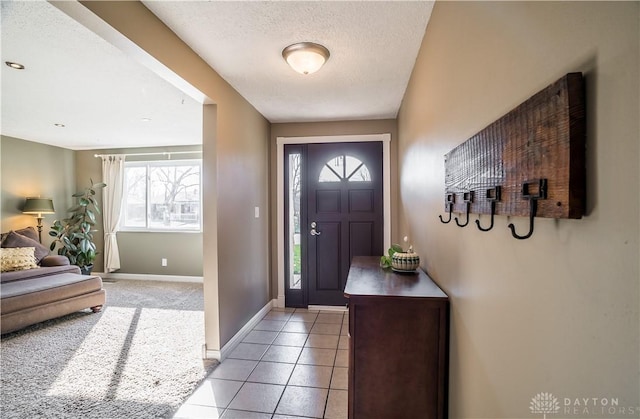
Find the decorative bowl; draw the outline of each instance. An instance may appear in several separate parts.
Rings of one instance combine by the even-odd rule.
[[[414,271],[419,267],[420,263],[420,259],[417,253],[410,252],[396,252],[392,257],[392,270],[397,271],[405,272]]]

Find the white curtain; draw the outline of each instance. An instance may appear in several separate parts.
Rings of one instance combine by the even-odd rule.
[[[120,260],[116,234],[119,229],[119,225],[121,214],[124,184],[124,167],[125,155],[106,155],[102,157],[102,164],[103,182],[107,185],[103,190],[103,220],[105,236],[104,239],[104,268],[107,273],[120,269]]]

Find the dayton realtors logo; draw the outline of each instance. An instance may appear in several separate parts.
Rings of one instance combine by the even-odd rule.
[[[529,408],[532,414],[543,414],[543,419],[547,419],[547,414],[555,414],[560,413],[565,416],[594,417],[624,417],[629,416],[636,417],[640,412],[640,406],[621,406],[618,398],[601,397],[577,398],[564,397],[560,400],[551,393],[543,392],[534,396],[531,400]]]
[[[529,407],[532,413],[537,414],[543,413],[543,419],[546,419],[546,414],[555,414],[560,410],[560,406],[557,398],[550,393],[540,393],[535,396],[532,399]]]

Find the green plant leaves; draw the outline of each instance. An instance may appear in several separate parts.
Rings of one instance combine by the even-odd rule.
[[[401,246],[397,244],[392,244],[388,251],[389,258],[390,257],[392,257],[395,253],[400,252],[404,251],[403,250]]]
[[[86,210],[86,214],[90,221],[94,224],[96,223],[96,218],[94,212],[88,209]]]
[[[51,227],[49,235],[56,238],[50,245],[50,250],[54,250],[59,244],[58,254],[68,257],[71,264],[77,265],[81,267],[92,264],[98,254],[96,246],[93,240],[93,232],[98,231],[91,228],[97,223],[96,214],[100,214],[100,210],[97,201],[94,197],[96,193],[95,189],[106,187],[106,183],[100,183],[94,184],[91,179],[91,186],[83,190],[72,195],[72,197],[77,199],[76,204],[69,209],[70,217],[62,220],[63,221],[56,220]]]
[[[388,250],[388,256],[381,256],[380,262],[380,266],[384,268],[390,268],[392,265],[392,258],[394,254],[399,252],[403,252],[403,250],[401,246],[397,244],[392,244],[390,248]]]

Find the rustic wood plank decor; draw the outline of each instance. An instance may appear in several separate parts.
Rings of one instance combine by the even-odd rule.
[[[537,199],[536,217],[580,219],[585,211],[586,178],[585,159],[585,113],[583,77],[581,73],[570,73],[532,97],[445,155],[445,212],[490,214],[493,206],[496,215],[529,216],[532,208],[531,199]],[[544,195],[544,186],[542,180],[546,180],[546,198],[538,195]]]

